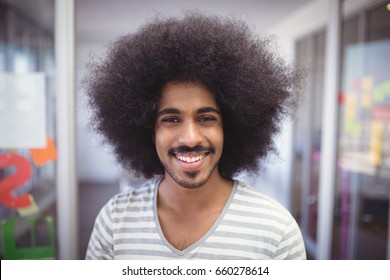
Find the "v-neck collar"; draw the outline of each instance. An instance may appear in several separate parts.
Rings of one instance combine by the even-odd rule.
[[[170,251],[179,256],[184,256],[200,246],[202,244],[213,234],[223,219],[230,206],[237,188],[238,182],[235,180],[230,194],[228,200],[227,200],[223,209],[214,223],[206,233],[200,239],[183,250],[179,250],[172,246],[167,239],[166,239],[161,227],[158,215],[157,206],[158,190],[163,177],[160,177],[156,182],[154,193],[153,210],[154,220],[158,234],[159,234],[160,238],[164,244]]]

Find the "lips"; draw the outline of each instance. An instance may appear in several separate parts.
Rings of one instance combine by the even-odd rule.
[[[168,154],[173,157],[181,168],[188,169],[195,169],[199,167],[203,163],[205,158],[210,154],[215,153],[215,149],[212,147],[197,146],[193,147],[183,146],[178,147],[169,149]]]
[[[196,156],[189,156],[179,155],[175,155],[176,158],[181,161],[187,163],[193,163],[201,161],[202,159],[206,157],[208,153],[205,154]]]
[[[205,159],[210,153],[211,152],[205,152],[200,154],[199,152],[197,153],[175,153],[172,155],[176,162],[179,166],[180,168],[188,170],[194,170],[199,168],[203,163]]]

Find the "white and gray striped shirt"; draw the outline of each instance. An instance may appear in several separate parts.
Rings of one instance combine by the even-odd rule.
[[[160,179],[148,182],[140,187],[114,196],[102,209],[96,219],[87,250],[86,259],[214,259],[218,260],[231,259],[235,260],[246,259],[306,259],[306,255],[302,235],[296,222],[290,213],[279,203],[238,181],[234,181],[234,187],[226,204],[218,219],[206,234],[198,241],[182,251],[176,249],[165,239],[159,223],[157,212],[157,191]]]

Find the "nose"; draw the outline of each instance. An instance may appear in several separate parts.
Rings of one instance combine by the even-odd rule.
[[[203,136],[201,130],[197,125],[196,123],[192,121],[188,121],[188,122],[183,123],[182,128],[179,132],[178,139],[180,145],[184,145],[186,146],[193,147],[201,144],[203,140]]]

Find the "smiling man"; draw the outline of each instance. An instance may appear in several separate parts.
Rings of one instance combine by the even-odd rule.
[[[240,171],[257,172],[261,159],[274,149],[272,138],[279,130],[279,123],[284,115],[292,111],[296,105],[299,76],[294,69],[286,65],[271,52],[268,40],[254,37],[243,21],[193,13],[189,13],[182,18],[157,18],[139,29],[137,33],[124,36],[112,45],[105,59],[90,65],[90,73],[86,80],[90,103],[95,113],[94,124],[112,145],[119,160],[124,166],[150,179],[143,185],[115,196],[103,207],[96,220],[87,251],[86,259],[306,259],[305,250],[300,230],[291,214],[280,204],[234,178]]]

